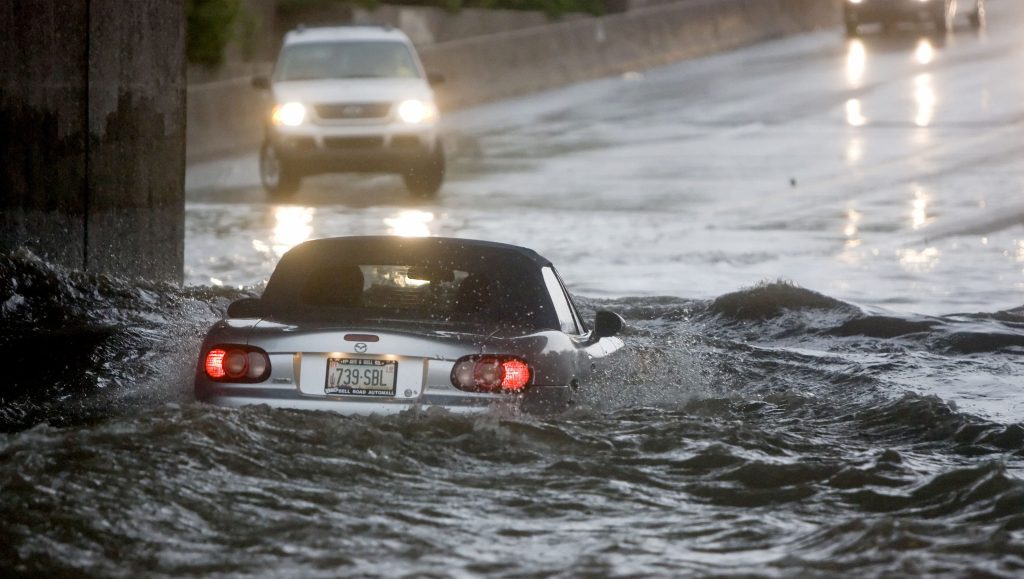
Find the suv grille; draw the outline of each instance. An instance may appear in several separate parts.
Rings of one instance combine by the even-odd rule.
[[[329,120],[352,119],[373,119],[386,117],[391,108],[391,103],[388,102],[384,103],[341,103],[315,104],[314,108],[318,116],[322,119]]]
[[[326,148],[333,149],[373,149],[383,147],[383,138],[378,136],[368,136],[364,137],[328,137],[324,139],[324,144]]]

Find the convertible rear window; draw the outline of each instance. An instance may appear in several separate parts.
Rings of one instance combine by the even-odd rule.
[[[545,306],[534,299],[522,299],[529,295],[520,284],[501,276],[494,277],[448,267],[383,264],[323,265],[313,269],[300,288],[297,307],[282,316],[309,319],[356,321],[383,320],[422,322],[500,323],[536,327],[540,319],[546,319]]]
[[[288,252],[282,259],[268,283],[262,299],[268,317],[287,322],[376,322],[387,321],[441,324],[510,325],[533,329],[558,329],[560,324],[544,283],[541,269],[532,257],[505,248],[453,241],[373,239],[369,241],[342,238],[304,243]]]
[[[319,268],[311,273],[300,294],[301,305],[316,307],[338,307],[358,310],[367,315],[393,315],[423,319],[473,316],[488,313],[494,306],[489,281],[480,275],[456,269],[417,267],[406,265],[347,265],[349,266]]]

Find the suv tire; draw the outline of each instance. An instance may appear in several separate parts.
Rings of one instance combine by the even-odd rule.
[[[945,33],[950,32],[953,28],[953,14],[954,8],[948,0],[944,2],[940,2],[940,8],[938,8],[934,16],[934,23],[935,27],[939,33]]]
[[[436,195],[443,183],[445,172],[445,155],[442,147],[439,142],[430,156],[413,164],[402,174],[405,185],[409,192],[418,197],[432,197]]]
[[[263,187],[272,198],[284,198],[289,197],[297,191],[301,183],[301,176],[296,169],[278,155],[276,149],[268,139],[261,147],[259,159],[259,168],[261,183]]]
[[[977,2],[975,6],[975,10],[969,14],[969,22],[973,29],[978,30],[985,26],[985,16],[986,18],[984,2]]]

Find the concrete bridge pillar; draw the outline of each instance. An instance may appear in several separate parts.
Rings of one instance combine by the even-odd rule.
[[[0,252],[26,247],[50,261],[77,269],[153,279],[181,280],[183,267],[185,112],[185,33],[184,0],[0,0]]]

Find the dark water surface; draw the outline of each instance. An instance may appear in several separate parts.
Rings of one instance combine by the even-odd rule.
[[[1024,573],[1024,310],[930,317],[874,312],[793,286],[772,283],[704,301],[664,297],[583,300],[587,309],[616,308],[628,319],[627,357],[579,407],[560,416],[537,418],[502,409],[474,418],[427,410],[392,417],[351,418],[325,413],[248,408],[237,412],[191,401],[191,372],[202,334],[238,290],[146,285],[56,269],[26,254],[0,258],[0,348],[8,364],[0,415],[0,569],[6,575],[183,576],[568,576],[587,575],[916,576],[921,575],[1015,577]]]

